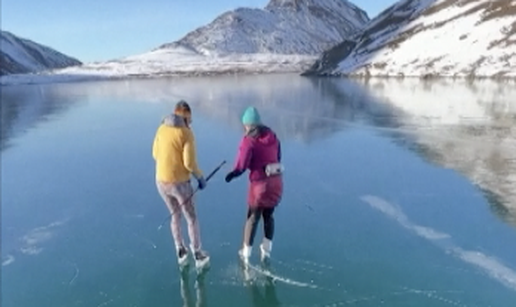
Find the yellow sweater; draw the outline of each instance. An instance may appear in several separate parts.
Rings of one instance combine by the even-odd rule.
[[[173,116],[168,118],[168,124],[166,121],[160,125],[156,133],[153,144],[153,157],[156,162],[156,180],[168,183],[173,183],[184,182],[190,179],[191,174],[198,178],[203,175],[197,164],[196,157],[195,139],[192,131],[178,120],[178,117]]]

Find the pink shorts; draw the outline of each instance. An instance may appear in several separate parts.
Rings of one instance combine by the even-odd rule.
[[[248,201],[248,206],[255,208],[269,208],[276,207],[280,202],[282,197],[283,189],[283,185],[282,176],[273,176],[263,180],[251,182],[249,186]]]

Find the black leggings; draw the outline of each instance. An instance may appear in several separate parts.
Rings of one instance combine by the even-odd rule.
[[[249,246],[253,246],[254,239],[256,232],[258,223],[261,217],[263,217],[264,223],[264,234],[266,239],[272,240],[274,233],[274,218],[273,216],[274,208],[249,208],[247,214],[247,218],[244,229],[244,243]]]

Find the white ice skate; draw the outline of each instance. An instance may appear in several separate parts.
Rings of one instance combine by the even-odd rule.
[[[261,260],[264,261],[268,260],[270,257],[272,249],[272,241],[266,238],[264,238],[262,243],[260,246],[261,256]]]
[[[249,259],[252,253],[252,246],[244,245],[239,251],[239,255],[244,262],[244,263],[248,263],[249,261]]]
[[[178,262],[179,266],[182,267],[186,266],[188,263],[188,250],[183,246],[177,248],[177,252]]]
[[[196,269],[199,271],[204,269],[208,267],[209,266],[210,258],[208,254],[204,251],[200,249],[198,250],[194,250],[193,246],[190,246],[190,247],[192,251],[195,262]]]

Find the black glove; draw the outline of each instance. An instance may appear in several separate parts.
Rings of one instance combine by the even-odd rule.
[[[199,190],[203,190],[206,187],[207,183],[205,179],[203,178],[205,177],[201,177],[198,181],[198,188]]]
[[[198,182],[198,188],[199,190],[203,190],[206,187],[207,183],[204,177],[202,176],[198,177],[194,176]]]
[[[234,170],[230,172],[226,175],[225,180],[228,183],[234,179],[235,178],[239,176],[240,176],[241,172],[239,172],[235,170]]]

